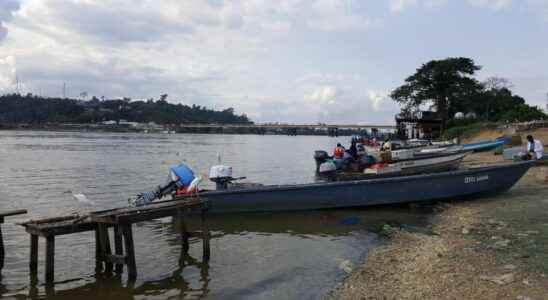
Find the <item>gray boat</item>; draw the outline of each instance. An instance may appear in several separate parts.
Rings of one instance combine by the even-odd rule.
[[[528,161],[431,174],[362,180],[346,181],[292,185],[281,185],[240,188],[233,188],[200,192],[190,196],[175,196],[174,200],[197,197],[207,200],[208,208],[211,213],[267,212],[276,211],[309,210],[381,205],[443,200],[475,196],[483,194],[503,192],[511,188],[526,172],[535,163]]]

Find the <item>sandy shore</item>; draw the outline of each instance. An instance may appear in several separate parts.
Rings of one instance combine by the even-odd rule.
[[[369,253],[363,264],[355,268],[353,272],[330,297],[338,299],[539,299],[548,299],[548,212],[548,186],[547,181],[548,167],[537,167],[530,170],[527,174],[511,191],[504,194],[474,201],[455,202],[437,206],[439,212],[433,225],[434,236],[395,230],[390,234],[390,243]],[[490,152],[472,155],[469,162],[495,162],[502,159]]]

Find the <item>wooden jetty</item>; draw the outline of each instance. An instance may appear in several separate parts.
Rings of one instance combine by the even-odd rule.
[[[91,231],[95,231],[95,245],[96,271],[115,272],[119,274],[123,273],[123,266],[126,265],[127,269],[128,280],[134,280],[137,275],[132,225],[139,222],[152,220],[171,216],[180,217],[180,228],[182,244],[182,251],[188,254],[190,237],[200,237],[203,241],[203,260],[208,261],[210,257],[210,249],[209,244],[210,234],[206,222],[207,206],[205,200],[195,198],[175,201],[160,201],[143,207],[130,207],[92,212],[83,216],[76,215],[29,221],[21,224],[30,235],[30,269],[32,277],[36,277],[38,261],[38,237],[46,238],[45,263],[45,281],[47,285],[53,285],[54,278],[55,236]],[[202,226],[201,231],[188,231],[184,219],[187,213],[201,211]],[[114,248],[114,255],[112,251],[109,229],[113,228]]]
[[[4,218],[7,217],[17,215],[26,214],[28,210],[22,209],[18,209],[20,210],[14,210],[10,211],[0,212],[0,271],[3,269],[4,265],[5,251],[4,247],[3,236],[1,228],[1,224],[5,223],[4,222]]]

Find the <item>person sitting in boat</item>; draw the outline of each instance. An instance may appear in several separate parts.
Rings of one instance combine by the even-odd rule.
[[[387,151],[393,150],[392,149],[392,144],[390,140],[389,139],[387,140],[382,144],[381,149]]]
[[[527,138],[527,153],[528,159],[534,159],[538,160],[543,158],[544,152],[543,145],[541,141],[537,139],[534,139],[532,135],[529,135],[525,138]]]
[[[357,159],[358,155],[358,151],[357,147],[356,143],[357,144],[355,139],[353,139],[352,138],[351,143],[349,150],[349,153],[352,157],[353,159]]]
[[[334,150],[333,155],[336,158],[343,158],[345,152],[345,148],[339,143],[338,143]]]

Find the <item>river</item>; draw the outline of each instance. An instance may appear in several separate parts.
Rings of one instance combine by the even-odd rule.
[[[195,260],[189,260],[182,269],[179,265],[180,243],[175,219],[167,218],[138,224],[134,230],[138,276],[135,284],[128,284],[125,278],[94,273],[94,236],[91,232],[62,236],[56,239],[55,290],[45,289],[43,280],[44,242],[40,239],[38,283],[30,282],[28,268],[30,238],[23,228],[14,223],[34,218],[48,217],[125,206],[130,196],[153,188],[167,179],[169,165],[184,162],[205,178],[209,167],[217,163],[219,155],[222,163],[233,166],[235,176],[246,176],[248,181],[267,184],[305,183],[314,181],[313,150],[330,149],[338,142],[348,144],[348,137],[309,136],[161,134],[20,131],[0,131],[0,211],[23,208],[30,212],[26,215],[7,218],[2,227],[6,249],[6,259],[0,283],[0,296],[20,298],[93,299],[249,299],[316,299],[322,297],[346,276],[349,266],[360,261],[367,252],[382,241],[372,230],[387,222],[420,225],[427,224],[430,214],[426,211],[400,207],[302,212],[249,214],[207,217],[213,236],[211,243],[211,260],[206,264],[200,262],[201,241],[191,240],[190,254]],[[202,187],[214,188],[212,183],[203,181]]]

